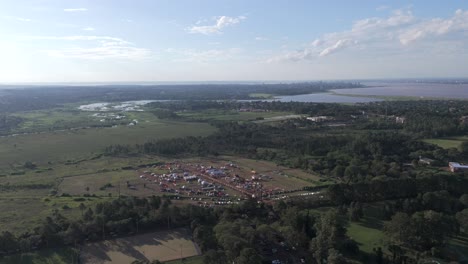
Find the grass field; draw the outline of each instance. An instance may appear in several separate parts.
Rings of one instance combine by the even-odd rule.
[[[27,161],[31,161],[42,164],[49,162],[65,161],[87,157],[92,153],[97,153],[102,151],[106,147],[113,144],[134,144],[143,143],[152,140],[190,136],[203,136],[214,132],[215,128],[206,123],[161,121],[153,119],[151,122],[144,122],[144,120],[134,127],[122,126],[114,128],[93,128],[76,130],[14,136],[0,138],[0,167],[6,167],[12,164],[21,164]]]
[[[52,109],[48,110],[43,110],[23,112],[14,114],[14,116],[20,117],[24,120],[19,127],[15,129],[15,133],[33,132],[44,131],[48,131],[57,129],[61,129],[94,125],[102,125],[98,118],[90,116],[92,113],[81,111],[74,109]]]
[[[461,144],[463,141],[458,139],[452,138],[454,139],[445,138],[443,139],[424,139],[423,141],[428,143],[436,145],[445,149],[454,148],[458,148]]]
[[[385,248],[385,244],[384,240],[385,236],[381,230],[366,226],[359,222],[351,222],[347,229],[347,235],[357,242],[361,251],[368,253],[372,253],[374,248],[380,247],[383,249]]]
[[[190,232],[185,229],[175,229],[177,230],[155,232],[146,234],[89,244],[82,248],[80,259],[85,263],[92,263],[97,264],[101,263],[126,264],[130,263],[135,260],[146,260],[150,261],[155,260],[166,261],[190,257],[199,255],[200,253],[197,247],[191,240]]]
[[[81,212],[78,208],[80,203],[90,206],[107,199],[114,199],[118,194],[117,187],[108,188],[104,190],[98,189],[109,182],[115,186],[122,182],[122,195],[136,195],[145,194],[138,190],[131,190],[124,187],[126,180],[137,180],[134,170],[123,170],[122,167],[153,163],[162,159],[153,157],[114,158],[110,157],[84,161],[73,165],[57,164],[48,165],[52,170],[39,174],[32,170],[26,171],[24,175],[8,176],[0,177],[0,185],[13,186],[17,188],[0,191],[0,211],[9,213],[0,213],[0,231],[8,230],[17,234],[30,230],[38,225],[55,210],[68,217],[80,216]],[[30,188],[31,184],[46,184],[40,188]],[[74,197],[62,197],[63,192],[74,195]],[[82,197],[86,194],[95,194],[99,197]],[[53,190],[57,192],[59,196],[50,196]],[[107,197],[110,192],[113,197]],[[85,188],[89,186],[89,192]]]
[[[273,180],[270,182],[266,182],[265,186],[269,187],[273,187],[284,186],[285,189],[296,189],[301,188],[307,186],[311,186],[320,185],[320,181],[321,179],[318,175],[306,172],[299,169],[291,169],[286,167],[280,166],[272,162],[257,160],[228,156],[224,156],[223,159],[235,162],[239,166],[249,169],[254,170],[259,174],[265,174],[273,177]]]
[[[208,121],[213,120],[238,121],[252,121],[258,118],[269,118],[288,115],[292,113],[286,112],[240,112],[232,110],[227,111],[215,110],[204,110],[206,111],[186,112],[181,112],[177,114],[183,117],[190,118],[196,120],[204,120]]]
[[[273,99],[274,97],[274,95],[273,94],[265,93],[252,93],[248,95],[250,96],[249,97],[257,99]]]

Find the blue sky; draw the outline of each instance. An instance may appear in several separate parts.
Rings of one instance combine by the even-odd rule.
[[[369,79],[378,78],[468,77],[468,1],[377,1],[251,0],[86,0],[0,0],[0,82],[85,82],[190,81]]]

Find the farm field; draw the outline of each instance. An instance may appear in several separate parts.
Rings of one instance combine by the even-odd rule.
[[[120,238],[86,245],[82,248],[80,256],[82,263],[102,264],[106,263],[119,264],[128,264],[135,260],[146,260],[151,261],[153,260],[166,261],[196,256],[200,254],[199,250],[193,242],[189,231],[185,229],[174,229],[176,230],[154,232],[125,238]]]

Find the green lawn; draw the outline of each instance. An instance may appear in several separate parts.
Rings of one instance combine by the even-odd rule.
[[[371,253],[374,248],[380,247],[385,248],[384,239],[385,237],[382,231],[374,228],[368,227],[358,222],[350,222],[350,223],[347,229],[347,233],[349,237],[356,241],[359,245],[360,250],[367,253]]]
[[[453,138],[445,138],[443,139],[424,139],[423,141],[428,143],[433,144],[446,149],[453,148],[458,148],[461,144],[464,141],[462,140],[461,140]]]

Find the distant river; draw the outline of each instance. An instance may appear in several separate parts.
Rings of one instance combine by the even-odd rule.
[[[278,96],[274,99],[268,100],[266,101],[271,101],[292,102],[290,101],[299,102],[306,102],[329,103],[365,103],[369,102],[382,101],[382,99],[363,97],[359,97],[347,96],[337,95],[330,93],[316,93],[312,94],[307,94],[288,96]],[[343,91],[341,89],[337,91]]]
[[[372,87],[366,88],[340,89],[332,90],[332,91],[340,94],[374,96],[398,96],[440,98],[447,98],[468,99],[468,84],[454,84],[432,83],[402,83],[383,82],[379,83],[375,82],[363,82],[362,84]]]

